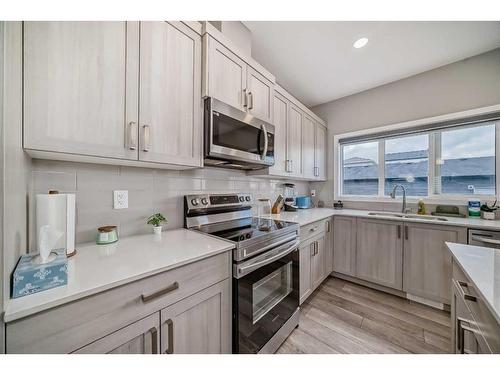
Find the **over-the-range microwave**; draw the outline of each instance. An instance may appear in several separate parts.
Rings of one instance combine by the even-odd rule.
[[[259,119],[246,112],[240,110],[213,98],[206,98],[204,104],[204,140],[204,151],[205,165],[246,170],[253,170],[268,167],[274,165],[274,139],[275,129],[273,125]]]

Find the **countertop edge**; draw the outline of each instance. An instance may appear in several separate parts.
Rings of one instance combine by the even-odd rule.
[[[64,297],[58,300],[48,302],[23,310],[18,310],[12,313],[9,313],[9,302],[11,299],[7,300],[3,315],[3,319],[4,323],[9,323],[35,314],[44,311],[88,297],[106,291],[152,276],[184,266],[210,257],[215,256],[234,249],[235,245],[226,241],[228,245],[213,252],[189,259],[150,271],[139,274],[104,285],[83,291],[70,296]]]

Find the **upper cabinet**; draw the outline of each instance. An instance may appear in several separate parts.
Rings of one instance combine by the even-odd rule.
[[[287,133],[287,128],[289,104],[285,97],[275,91],[274,94],[274,101],[273,105],[274,111],[274,124],[275,128],[274,147],[274,152],[275,162],[273,166],[269,168],[275,174],[283,175],[287,174],[287,165],[288,161],[287,156],[287,142],[288,138]]]
[[[204,65],[203,94],[207,97],[212,97],[241,110],[249,113],[253,116],[270,123],[273,123],[274,78],[267,72],[257,70],[209,34],[205,34],[203,38],[204,57],[205,55]]]
[[[307,179],[313,179],[316,177],[315,160],[315,144],[316,126],[314,122],[308,115],[303,116],[302,127],[302,143],[303,177]]]
[[[24,145],[25,149],[124,159],[137,160],[137,147],[131,145],[135,143],[138,119],[138,80],[139,24],[135,22],[25,22],[24,27],[24,65]]]
[[[25,22],[24,27],[24,149],[33,156],[55,159],[141,165],[170,168],[186,168],[202,166],[201,36],[181,22]]]
[[[316,128],[315,141],[315,177],[319,180],[326,180],[326,168],[327,146],[327,128],[320,124],[321,123],[316,123],[315,130]]]
[[[287,171],[290,177],[302,177],[303,171],[303,160],[302,156],[303,152],[302,143],[303,119],[304,115],[300,109],[291,103],[289,107],[287,127]]]

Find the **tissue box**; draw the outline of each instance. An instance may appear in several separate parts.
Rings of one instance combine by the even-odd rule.
[[[67,259],[65,249],[58,249],[52,251],[57,254],[55,259],[45,264],[38,264],[32,261],[38,256],[38,253],[32,253],[23,255],[19,261],[13,275],[13,279],[12,298],[16,298],[32,294],[67,284],[68,277],[67,272]]]

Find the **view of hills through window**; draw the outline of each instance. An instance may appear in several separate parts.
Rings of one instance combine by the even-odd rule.
[[[384,196],[389,195],[394,184],[401,184],[405,186],[409,196],[428,196],[434,194],[475,195],[495,195],[495,123],[487,123],[479,126],[448,129],[415,135],[396,137],[342,146],[342,174],[342,195],[378,196],[379,181],[383,181]],[[434,147],[435,160],[433,181],[429,185],[429,154]],[[379,161],[379,150],[383,147],[384,160]],[[378,164],[383,163],[383,173]]]

